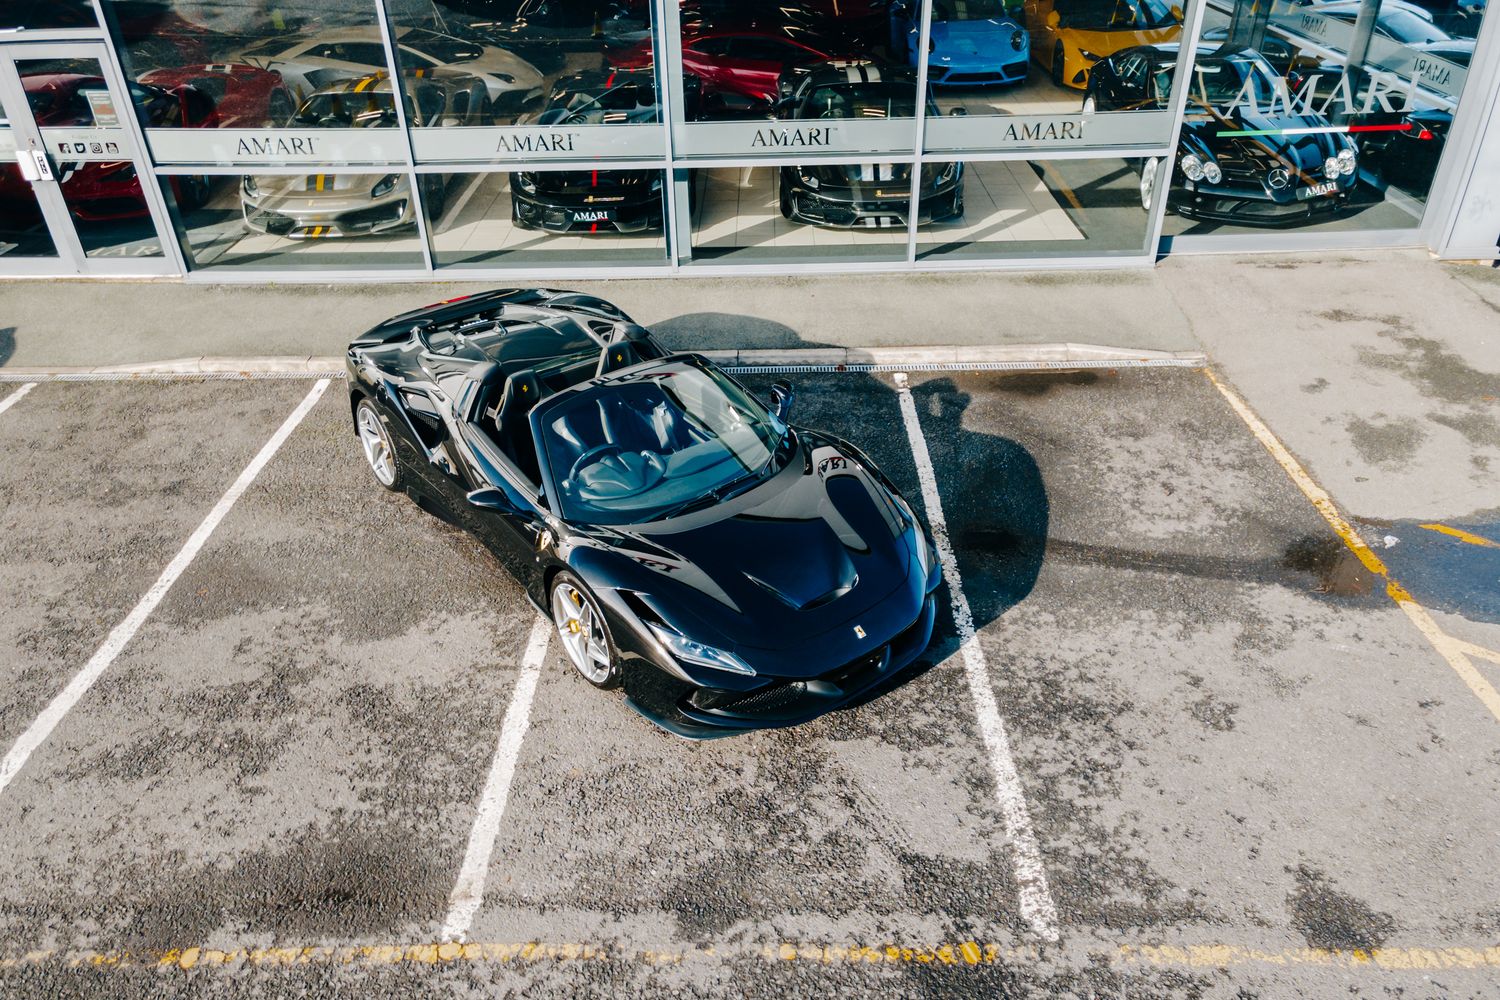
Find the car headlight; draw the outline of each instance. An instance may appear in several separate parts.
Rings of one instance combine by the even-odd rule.
[[[1084,59],[1092,63],[1099,62],[1103,57],[1084,49],[1080,48],[1079,53]]]
[[[1336,157],[1330,157],[1325,160],[1323,167],[1323,173],[1328,180],[1333,180],[1340,176],[1341,170],[1341,165],[1339,161]]]
[[[660,191],[662,187],[662,178],[660,174],[654,174],[650,183],[650,191],[655,192]]]
[[[1204,163],[1202,169],[1204,179],[1211,184],[1218,184],[1223,178],[1222,170],[1216,162],[1210,161]]]
[[[513,175],[515,185],[523,192],[529,194],[535,194],[537,189],[534,179],[528,174],[519,174]]]
[[[810,172],[799,171],[798,175],[803,184],[813,190],[819,190],[820,183],[815,175]]]
[[[1346,148],[1340,152],[1336,158],[1338,162],[1341,174],[1349,175],[1354,173],[1357,167],[1356,153],[1351,149]]]
[[[1203,164],[1200,158],[1194,154],[1187,154],[1180,159],[1180,165],[1184,173],[1190,180],[1197,181],[1203,179],[1205,175]]]
[[[491,74],[498,82],[505,84],[515,84],[515,78],[510,74],[499,72],[495,73]]]
[[[242,191],[245,196],[252,198],[257,197],[259,193],[258,186],[254,177],[246,174],[242,179]]]
[[[951,182],[957,175],[959,164],[956,162],[950,162],[943,165],[943,168],[938,175],[936,183],[940,185]]]
[[[372,187],[370,194],[372,198],[379,198],[391,193],[402,176],[395,174],[391,174],[383,177]]]
[[[665,646],[672,655],[685,662],[743,675],[754,676],[756,671],[735,654],[706,644],[697,642],[657,624],[648,622],[648,627],[656,638]]]
[[[1013,50],[1020,51],[1027,45],[1027,35],[1025,31],[1019,29],[1014,31],[1010,39],[1010,43]]]

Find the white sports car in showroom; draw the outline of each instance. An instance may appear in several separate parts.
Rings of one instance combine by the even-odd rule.
[[[544,76],[532,65],[504,48],[410,27],[395,32],[402,73],[451,69],[477,78],[484,84],[491,111],[513,111],[543,94]],[[356,29],[326,32],[317,36],[289,41],[285,38],[269,39],[244,50],[235,60],[278,72],[300,101],[340,80],[388,69],[384,48],[374,31]]]

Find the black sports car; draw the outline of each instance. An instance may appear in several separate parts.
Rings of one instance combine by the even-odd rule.
[[[1168,208],[1191,218],[1258,225],[1292,224],[1344,208],[1358,182],[1358,164],[1354,143],[1319,114],[1290,114],[1283,99],[1288,88],[1265,58],[1250,49],[1233,52],[1200,46],[1180,136],[1176,166],[1167,191]],[[1177,57],[1176,44],[1131,47],[1100,61],[1090,74],[1084,106],[1100,111],[1166,108]],[[1156,196],[1157,158],[1140,161],[1142,206],[1149,210]]]
[[[780,168],[779,208],[784,217],[795,221],[834,228],[871,227],[906,227],[910,206],[910,165],[873,162],[854,164],[802,164]],[[783,94],[776,105],[778,119],[793,121],[871,120],[914,117],[917,88],[916,72],[906,67],[884,67],[868,62],[833,62],[808,70],[800,67],[783,74],[780,84]],[[963,164],[954,162],[923,165],[918,206],[918,224],[963,216]],[[927,114],[940,114],[929,94]]]
[[[585,680],[599,688],[625,687],[629,705],[669,731],[692,739],[800,723],[875,691],[918,657],[930,642],[940,572],[932,542],[905,499],[857,448],[832,436],[786,423],[792,388],[777,382],[770,410],[733,378],[700,355],[670,354],[612,304],[575,292],[509,289],[442,303],[393,318],[352,341],[347,358],[353,423],[375,479],[387,489],[406,491],[429,510],[467,529],[485,543],[554,622],[567,657]]]
[[[516,172],[510,175],[513,224],[522,229],[543,229],[553,232],[636,232],[660,230],[664,225],[662,171],[601,170]],[[645,70],[584,71],[558,80],[550,92],[544,109],[529,122],[538,125],[647,124],[660,120],[653,71]],[[685,107],[688,120],[694,119],[701,94],[701,80],[688,74],[684,79]]]

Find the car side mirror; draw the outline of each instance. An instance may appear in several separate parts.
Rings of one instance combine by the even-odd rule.
[[[1049,12],[1046,18],[1046,24],[1049,29],[1057,30],[1061,23],[1061,18],[1059,13],[1055,10]]]
[[[1170,7],[1169,12],[1175,21],[1181,22],[1184,17],[1184,11],[1182,7],[1178,5],[1174,5]]]
[[[776,380],[770,387],[770,392],[774,405],[775,416],[783,422],[787,422],[788,416],[795,394],[792,385],[784,380]]]
[[[486,487],[471,492],[467,494],[468,503],[477,508],[502,513],[515,513],[515,507],[503,491],[492,487]]]

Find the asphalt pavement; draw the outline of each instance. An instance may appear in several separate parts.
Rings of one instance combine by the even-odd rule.
[[[1444,652],[1458,636],[1483,652],[1500,649],[1482,607],[1460,595],[1440,617],[1444,648],[1354,550],[1370,524],[1343,538],[1309,500],[1295,456],[1275,453],[1204,370],[1117,370],[1004,374],[798,375],[795,420],[855,440],[945,534],[953,561],[943,614],[931,653],[883,696],[800,727],[693,745],[662,733],[569,670],[555,644],[528,655],[536,612],[476,541],[372,483],[351,431],[344,386],[289,381],[39,382],[0,413],[0,648],[14,648],[0,725],[10,763],[42,719],[51,725],[0,785],[0,993],[18,996],[637,996],[1486,997],[1500,965],[1500,879],[1491,863],[1500,816],[1500,720]],[[486,848],[461,942],[445,933],[477,843]],[[1472,651],[1464,661],[1492,684],[1500,665]],[[1487,547],[1413,524],[1411,529],[1486,553]]]

